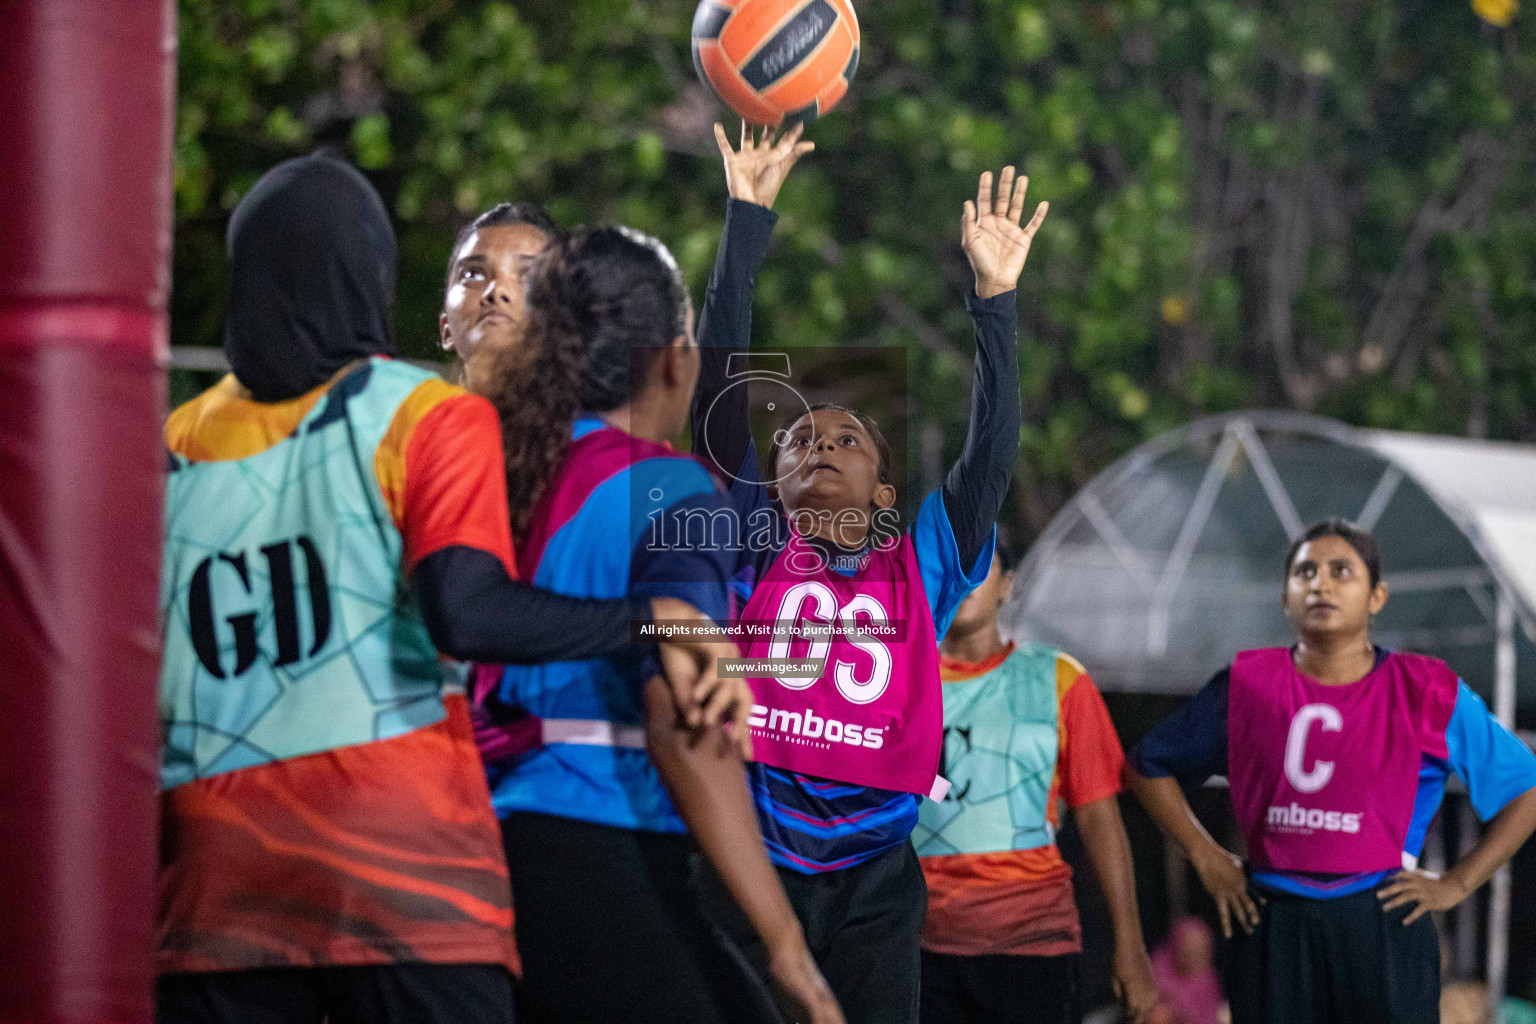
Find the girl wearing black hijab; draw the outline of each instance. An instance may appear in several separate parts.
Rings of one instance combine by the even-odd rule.
[[[502,1022],[510,1020],[510,904],[505,863],[465,704],[438,656],[521,664],[625,652],[633,620],[701,618],[689,604],[669,599],[578,600],[534,590],[515,580],[498,421],[491,404],[389,356],[396,255],[394,235],[380,197],[355,169],[319,153],[282,164],[264,176],[236,209],[227,236],[233,275],[226,347],[234,372],[172,414],[164,430],[170,454],[162,590],[162,858],[160,878],[158,1015],[162,1022]],[[660,650],[677,701],[694,713],[714,684],[713,655],[734,655],[731,646],[681,640]]]

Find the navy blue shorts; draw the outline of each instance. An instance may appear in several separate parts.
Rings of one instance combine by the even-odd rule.
[[[917,1024],[919,1013],[920,937],[927,904],[926,885],[915,849],[905,842],[853,867],[810,875],[780,867],[777,871],[791,905],[801,923],[808,946],[843,1011],[847,1024]],[[699,878],[705,904],[714,919],[743,951],[760,975],[766,978],[766,953],[718,878],[708,871]]]
[[[1001,955],[963,956],[922,952],[921,1024],[1081,1024],[1083,1014],[1080,975],[1080,953],[1051,956]]]
[[[1260,909],[1260,923],[1251,936],[1238,931],[1231,942],[1225,981],[1234,1024],[1438,1024],[1440,987],[1438,934],[1429,914],[1407,927],[1402,924],[1411,907],[1383,911],[1375,890],[1330,899],[1318,899],[1264,892],[1268,902]]]
[[[743,956],[705,917],[692,882],[702,858],[690,836],[640,832],[533,813],[511,813],[502,823],[515,909],[515,929],[524,972],[517,994],[518,1024],[777,1024],[779,1017],[771,997]]]

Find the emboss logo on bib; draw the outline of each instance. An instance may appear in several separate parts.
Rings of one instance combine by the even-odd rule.
[[[748,724],[754,730],[759,729],[794,737],[803,742],[816,742],[828,746],[839,743],[879,750],[884,744],[884,728],[870,728],[819,716],[809,709],[803,711],[790,711],[753,704]]]
[[[1275,806],[1268,807],[1266,823],[1269,827],[1284,831],[1318,830],[1351,834],[1359,832],[1361,814],[1329,811],[1313,808],[1304,808],[1294,802],[1289,807]]]

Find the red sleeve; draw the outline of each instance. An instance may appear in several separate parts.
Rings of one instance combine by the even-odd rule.
[[[516,578],[506,492],[504,461],[499,422],[493,407],[479,396],[461,392],[436,403],[418,419],[404,448],[404,485],[400,521],[407,572],[424,557],[449,546],[464,546],[488,551],[502,561],[511,577]]]
[[[1061,722],[1066,739],[1058,767],[1060,775],[1062,797],[1070,809],[1119,794],[1121,788],[1121,777],[1125,759],[1122,747],[1102,697],[1086,672],[1080,672],[1062,695],[1060,702]]]

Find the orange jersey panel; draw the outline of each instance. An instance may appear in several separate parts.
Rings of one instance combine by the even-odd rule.
[[[160,972],[237,970],[270,967],[407,963],[512,963],[510,891],[498,824],[494,816],[462,696],[448,697],[448,719],[404,736],[248,768],[188,784],[163,793],[158,968]]]
[[[465,393],[462,389],[440,380],[423,382],[408,395],[397,410],[375,453],[375,472],[389,510],[398,529],[405,521],[406,482],[406,459],[407,451],[423,419],[444,403]]]
[[[1081,951],[1081,927],[1075,903],[1071,870],[1054,845],[1034,850],[924,857],[920,860],[928,886],[929,903],[922,936],[922,947],[931,952],[953,955],[1022,955],[1053,956]]]
[[[414,389],[400,407],[375,454],[375,471],[388,506],[404,541],[404,559],[407,572],[423,558],[447,546],[462,545],[496,554],[513,578],[517,578],[512,548],[500,425],[494,409],[487,400],[441,381],[428,381]]]
[[[461,545],[491,552],[515,579],[500,428],[493,406],[481,398],[440,380],[426,380],[411,391],[395,413],[388,430],[375,451],[374,471],[386,504],[403,540],[406,573],[422,558],[447,546]],[[335,379],[295,399],[275,404],[252,401],[232,374],[171,413],[163,430],[168,448],[193,461],[230,461],[252,457],[286,439],[331,387]]]
[[[248,458],[268,449],[288,437],[335,381],[328,382],[294,399],[276,403],[261,403],[250,398],[233,374],[227,374],[214,386],[171,412],[164,427],[165,444],[174,452],[194,461],[231,461]]]
[[[1118,795],[1121,791],[1125,756],[1103,698],[1082,666],[1069,656],[1058,657],[1057,674],[1059,708],[1058,727],[1060,742],[1056,787],[1067,807],[1074,808]]]

